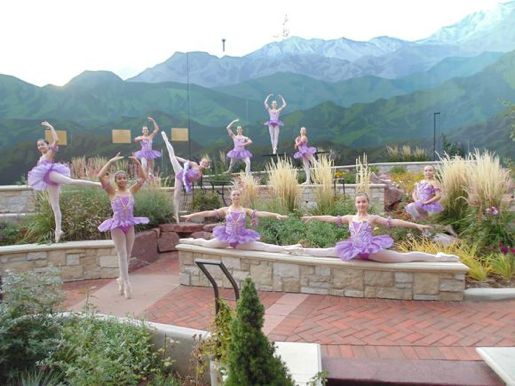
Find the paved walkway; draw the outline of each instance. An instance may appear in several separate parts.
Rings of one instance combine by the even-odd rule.
[[[474,347],[489,346],[515,346],[515,300],[491,302],[446,302],[367,299],[271,292],[259,292],[260,298],[266,309],[264,330],[270,339],[278,341],[315,342],[322,344],[322,353],[325,358],[337,358],[381,360],[481,361]],[[211,288],[184,287],[179,285],[177,253],[161,254],[159,261],[130,274],[135,298],[127,300],[118,295],[114,280],[94,280],[64,284],[67,295],[66,306],[70,309],[79,310],[83,305],[88,291],[91,302],[102,312],[123,316],[129,314],[151,321],[207,330],[213,319],[214,311],[213,292]],[[233,299],[232,291],[222,290],[223,298]]]

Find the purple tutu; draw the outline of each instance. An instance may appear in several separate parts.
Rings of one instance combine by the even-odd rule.
[[[216,226],[213,230],[213,236],[218,240],[226,243],[235,248],[239,245],[255,241],[260,239],[259,233],[253,230],[246,228],[246,215],[245,211],[235,211],[233,210],[228,212],[225,219],[226,223],[223,225]]]
[[[298,146],[298,150],[294,153],[293,157],[296,159],[308,159],[312,157],[316,152],[317,151],[316,147],[311,147],[307,145],[307,143]]]
[[[416,184],[415,189],[419,200],[415,201],[415,206],[420,209],[430,214],[435,214],[444,210],[440,202],[436,201],[429,204],[424,204],[422,203],[431,199],[436,196],[436,192],[440,189],[434,187],[432,184],[425,182],[420,182]]]
[[[381,250],[389,248],[393,245],[393,240],[390,236],[386,235],[373,236],[372,232],[372,228],[368,222],[353,222],[349,223],[350,237],[349,239],[338,242],[335,247],[336,253],[341,260],[348,261],[355,258],[368,259],[369,255],[373,254]]]
[[[98,227],[98,231],[104,232],[119,228],[126,233],[133,226],[139,224],[148,224],[150,220],[146,217],[133,217],[134,200],[132,196],[117,196],[111,201],[111,205],[113,212],[113,217],[102,222]]]
[[[242,160],[246,158],[250,158],[254,155],[248,150],[244,149],[241,150],[233,149],[227,153],[227,157],[233,159],[238,160]]]
[[[30,170],[28,174],[28,185],[30,186],[35,190],[41,191],[46,190],[49,185],[55,186],[60,185],[50,180],[50,174],[52,171],[70,178],[70,170],[68,166],[64,164],[60,163],[55,163],[51,161],[43,159],[40,159],[35,167]]]
[[[265,125],[275,127],[279,127],[284,126],[284,124],[281,120],[277,119],[278,120],[269,120],[264,123]]]
[[[193,183],[197,181],[202,177],[202,173],[198,169],[190,168],[189,165],[189,161],[184,163],[184,168],[176,174],[176,178],[181,181],[187,193],[191,193]]]
[[[152,150],[152,139],[148,138],[149,139],[142,139],[141,142],[141,150],[138,151],[133,154],[139,159],[143,159],[152,160],[161,157],[161,152],[160,152],[156,150]]]

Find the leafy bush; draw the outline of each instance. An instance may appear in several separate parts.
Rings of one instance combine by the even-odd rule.
[[[404,145],[400,148],[397,146],[387,146],[388,162],[399,162],[422,161],[428,161],[430,158],[424,148],[417,147],[413,149],[408,145]]]
[[[300,194],[300,187],[298,184],[297,179],[298,171],[293,166],[290,160],[278,158],[276,162],[271,161],[265,166],[269,176],[269,184],[271,185],[274,196],[280,200],[282,206],[289,212],[294,212],[298,206]]]
[[[156,188],[141,189],[135,196],[135,216],[144,216],[149,218],[150,222],[144,228],[154,227],[158,225],[158,224],[167,223],[171,221],[173,214],[173,202],[171,194],[160,189]]]
[[[13,380],[18,377],[18,373],[35,369],[36,362],[42,360],[50,353],[54,351],[60,338],[61,320],[55,316],[54,311],[62,299],[61,287],[62,283],[57,271],[52,270],[47,273],[38,274],[33,272],[17,273],[8,272],[3,278],[4,282],[3,286],[4,300],[0,305],[0,384],[6,384],[9,380]]]
[[[513,278],[515,278],[515,254],[511,253],[504,254],[500,253],[492,254],[488,259],[489,263],[493,274],[497,275],[504,279],[504,280],[509,281]]]
[[[230,386],[250,385],[257,386],[293,386],[294,383],[283,361],[274,355],[275,347],[267,338],[262,331],[264,320],[264,308],[260,301],[252,279],[248,278],[243,283],[240,298],[237,305],[236,316],[231,325],[231,334],[232,338],[229,347],[228,378],[225,385]]]
[[[17,225],[12,223],[2,222],[0,225],[0,246],[13,245],[20,241],[22,235],[21,232],[21,227]]]
[[[402,165],[394,165],[389,171],[390,174],[392,175],[396,175],[403,174],[407,173],[407,169],[406,166]]]
[[[58,347],[48,359],[44,361],[45,365],[61,373],[68,384],[79,386],[102,385],[138,385],[142,381],[153,375],[165,375],[166,370],[172,363],[169,358],[163,358],[160,353],[153,350],[151,330],[142,322],[135,324],[120,322],[114,318],[102,319],[97,318],[93,313],[88,313],[82,316],[72,316],[65,323],[63,329],[63,337]]]
[[[222,206],[220,197],[217,192],[198,189],[194,191],[192,202],[192,211],[196,212],[201,211],[217,209]]]

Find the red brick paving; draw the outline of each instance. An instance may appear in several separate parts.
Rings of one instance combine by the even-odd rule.
[[[88,293],[91,293],[99,289],[111,281],[113,279],[97,279],[93,280],[85,280],[63,283],[63,289],[65,293],[65,299],[63,303],[63,307],[67,309],[73,305],[85,299]]]
[[[447,360],[456,361],[481,360],[475,351],[475,346],[515,346],[515,300],[492,302],[452,302],[410,301],[348,298],[331,296],[310,295],[282,320],[268,335],[274,341],[316,342],[322,344],[322,352],[325,357],[356,359]],[[143,316],[147,320],[206,330],[212,321],[214,313],[214,297],[212,288],[187,287],[179,286],[147,308]],[[144,274],[163,273],[177,274],[179,268],[176,253],[162,254],[158,261],[137,271]],[[104,285],[109,280],[65,284],[68,305],[83,299],[88,288]],[[284,295],[277,292],[259,292],[260,299],[267,310]],[[234,297],[232,290],[222,290],[222,297],[230,299]]]

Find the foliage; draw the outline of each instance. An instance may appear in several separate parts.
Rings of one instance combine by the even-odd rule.
[[[356,192],[363,192],[370,196],[370,188],[371,172],[368,165],[367,156],[364,152],[362,160],[360,156],[356,160]]]
[[[386,148],[389,162],[405,162],[428,161],[430,158],[424,148],[417,147],[413,149],[408,145],[404,145],[400,148],[397,146],[387,146]]]
[[[11,245],[15,244],[20,240],[21,236],[21,227],[15,224],[7,222],[0,222],[0,246]]]
[[[257,204],[260,199],[259,194],[259,180],[252,175],[248,175],[242,172],[241,172],[238,177],[234,179],[233,186],[240,190],[241,194],[240,198],[242,206],[250,208],[255,208]]]
[[[355,209],[354,200],[352,197],[345,195],[333,195],[330,201],[323,204],[326,204],[322,206],[318,204],[313,208],[309,210],[309,215],[340,215],[351,214],[355,213]]]
[[[209,356],[214,358],[222,363],[222,364],[227,363],[229,354],[229,348],[231,340],[231,334],[230,327],[235,314],[231,309],[227,302],[222,299],[218,299],[219,310],[210,329],[210,336],[202,342],[202,351]]]
[[[323,386],[327,385],[328,381],[329,372],[326,370],[322,370],[317,373],[308,381],[307,386]]]
[[[192,202],[192,211],[196,212],[201,211],[217,209],[221,207],[221,201],[220,197],[216,191],[198,189],[194,191]]]
[[[61,386],[63,385],[60,380],[60,375],[56,373],[49,372],[45,370],[41,369],[37,369],[33,370],[27,371],[20,373],[13,385],[22,386]]]
[[[328,210],[332,205],[334,201],[333,182],[333,162],[327,155],[323,154],[319,158],[313,171],[313,180],[316,185],[315,190],[315,197],[318,210],[321,212]]]
[[[49,353],[53,352],[58,342],[60,335],[61,320],[55,316],[54,311],[62,300],[61,286],[62,282],[57,271],[50,270],[46,273],[38,273],[30,272],[18,273],[8,272],[3,278],[4,301],[0,305],[0,385],[16,378],[20,372],[35,370],[35,364],[46,357]]]
[[[300,194],[300,188],[297,182],[297,175],[298,171],[293,166],[290,160],[285,158],[285,159],[278,158],[277,162],[269,162],[266,166],[266,170],[269,176],[269,184],[271,185],[274,196],[278,198],[281,205],[287,212],[294,212],[297,207]]]
[[[152,376],[165,376],[173,362],[168,357],[164,356],[165,349],[158,351],[153,350],[151,330],[142,322],[136,324],[128,322],[121,322],[114,318],[100,319],[90,312],[83,315],[73,315],[67,319],[62,331],[63,337],[56,350],[44,361],[44,365],[61,373],[68,384],[80,386],[101,385],[138,385],[142,381]]]
[[[463,146],[459,143],[450,142],[446,135],[442,134],[441,136],[442,140],[443,152],[451,157],[456,156],[464,157],[465,156],[465,152]]]
[[[389,172],[392,176],[395,175],[401,175],[407,173],[407,169],[406,166],[402,165],[394,165],[389,171]]]
[[[513,278],[515,278],[515,254],[510,252],[506,253],[508,254],[498,253],[493,254],[488,257],[489,264],[491,268],[493,274],[497,275],[503,278],[504,280],[509,281]]]
[[[405,191],[406,193],[411,195],[416,183],[424,178],[423,173],[419,172],[410,172],[406,171],[401,173],[392,173],[391,176],[392,181],[399,185],[399,187]]]
[[[261,241],[272,244],[281,245],[288,245],[300,243],[307,247],[328,247],[333,246],[340,240],[348,237],[348,231],[346,227],[338,227],[332,224],[315,221],[311,221],[307,223],[302,222],[299,217],[291,216],[283,221],[278,221],[266,218],[262,218],[257,229],[261,236]]]
[[[342,181],[346,184],[352,184],[356,183],[356,175],[354,171],[348,170],[344,170],[340,169],[335,171],[335,179],[340,180],[344,180]]]
[[[156,187],[151,187],[140,190],[135,196],[135,205],[134,216],[144,216],[149,218],[149,224],[145,226],[146,228],[150,227],[154,227],[160,224],[170,222],[173,215],[173,203],[172,196],[167,192]]]
[[[264,308],[259,299],[255,286],[251,279],[247,278],[243,283],[241,294],[236,310],[236,315],[231,326],[232,339],[229,346],[229,360],[228,364],[229,372],[226,386],[238,386],[243,385],[264,386],[295,385],[284,363],[281,359],[274,356],[275,347],[266,337],[261,330],[264,322]]]

